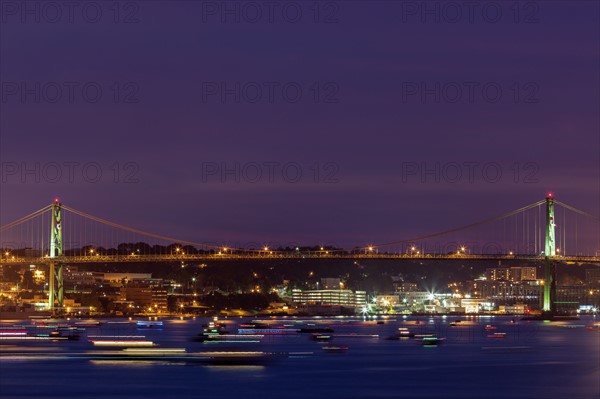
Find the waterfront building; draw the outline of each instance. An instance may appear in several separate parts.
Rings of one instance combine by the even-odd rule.
[[[322,305],[339,305],[357,307],[366,305],[367,300],[365,291],[338,290],[309,290],[305,291],[297,289],[293,289],[292,292],[292,301],[299,304]]]

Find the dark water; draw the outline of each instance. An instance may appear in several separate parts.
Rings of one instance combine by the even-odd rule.
[[[600,334],[583,327],[599,320],[589,317],[576,321],[554,323],[517,321],[514,325],[509,317],[461,318],[465,321],[474,321],[473,325],[450,327],[448,323],[458,318],[388,318],[383,325],[356,319],[309,320],[324,322],[338,333],[379,334],[380,338],[335,338],[331,345],[349,347],[345,353],[330,353],[321,349],[325,344],[312,341],[307,334],[288,336],[267,336],[258,344],[211,344],[191,342],[190,338],[200,331],[205,319],[164,320],[164,329],[137,330],[134,324],[107,324],[86,330],[88,335],[143,335],[164,347],[185,347],[188,351],[221,350],[262,351],[280,353],[276,359],[264,365],[240,366],[195,365],[163,361],[128,362],[88,360],[68,356],[93,350],[85,337],[78,341],[26,344],[2,344],[0,366],[0,398],[11,398],[311,398],[600,398]],[[436,347],[422,347],[416,340],[392,341],[383,339],[394,333],[399,327],[407,327],[414,333],[434,333],[447,338],[444,344]],[[482,327],[491,323],[507,334],[505,339],[490,339]],[[44,354],[33,359],[25,359],[20,356],[7,357],[7,353],[24,354],[33,352]],[[286,355],[291,352],[310,352],[302,356]],[[288,324],[294,319],[280,319],[277,324]],[[230,323],[239,323],[240,319],[228,319]],[[236,331],[235,324],[229,324],[228,329]],[[420,325],[407,324],[420,319]]]

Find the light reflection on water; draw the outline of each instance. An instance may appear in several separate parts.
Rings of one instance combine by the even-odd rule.
[[[90,398],[121,397],[133,398],[172,397],[259,397],[266,394],[295,398],[433,398],[565,398],[596,398],[600,396],[600,333],[580,328],[597,320],[590,317],[577,321],[556,323],[524,322],[511,323],[511,317],[460,318],[473,323],[451,327],[447,324],[459,318],[407,318],[389,319],[382,325],[372,322],[362,323],[360,319],[307,319],[303,322],[331,325],[337,334],[379,334],[379,339],[348,337],[336,337],[330,344],[350,347],[345,353],[328,353],[321,348],[327,344],[309,340],[309,334],[266,336],[260,344],[248,345],[241,343],[205,344],[191,341],[207,319],[164,320],[163,329],[138,329],[134,322],[112,323],[89,328],[79,341],[68,341],[0,345],[0,397],[38,398],[81,397]],[[120,335],[141,336],[158,343],[164,348],[186,348],[188,352],[209,351],[262,351],[277,353],[273,361],[264,365],[238,365],[234,366],[186,364],[167,360],[92,360],[78,355],[93,352],[85,335],[109,336]],[[384,338],[397,331],[398,327],[407,327],[413,333],[432,333],[448,338],[442,346],[424,348],[414,340],[389,341]],[[495,332],[507,333],[504,339],[491,339],[483,328],[487,323],[498,327]],[[228,319],[228,331],[235,333],[235,324],[246,320]],[[273,324],[296,324],[293,319],[278,319]],[[19,357],[19,361],[9,360],[7,352]]]

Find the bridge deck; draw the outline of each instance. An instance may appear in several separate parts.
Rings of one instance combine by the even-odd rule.
[[[313,253],[307,254],[280,253],[276,254],[207,254],[185,255],[123,255],[65,256],[52,258],[46,257],[37,257],[33,258],[17,257],[0,260],[0,264],[46,264],[51,262],[72,264],[83,263],[149,263],[191,261],[245,261],[249,260],[322,259],[373,259],[420,260],[510,260],[541,261],[545,260],[545,256],[527,255],[484,255],[448,254],[444,255],[436,254],[414,255],[385,253],[381,254],[325,254]],[[566,262],[600,262],[600,256],[554,256],[551,260]]]

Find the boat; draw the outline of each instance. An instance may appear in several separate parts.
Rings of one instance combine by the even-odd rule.
[[[184,348],[129,348],[118,351],[104,351],[95,353],[87,354],[87,357],[97,361],[164,361],[208,365],[261,365],[276,357],[275,354],[264,352],[236,351],[217,351],[189,352]]]
[[[487,324],[484,328],[485,331],[492,331],[497,330],[497,327]]]
[[[255,321],[251,321],[253,322],[243,323],[238,326],[243,329],[266,329],[270,328],[270,324]]]
[[[398,332],[395,334],[385,339],[389,340],[396,340],[414,338],[415,334],[410,332],[408,329],[409,328],[402,327],[398,328]]]
[[[236,343],[243,342],[247,343],[256,342],[260,342],[265,336],[261,334],[237,334],[215,333],[201,333],[196,336],[193,340],[197,342],[207,342]]]
[[[316,333],[311,335],[311,339],[318,342],[326,342],[331,340],[332,338],[332,336],[327,334],[322,334]]]
[[[249,328],[251,329],[240,328],[238,330],[238,334],[251,334],[274,335],[283,335],[298,334],[298,329],[276,328]]]
[[[78,340],[80,336],[77,328],[71,327],[59,327],[47,326],[39,327],[35,325],[33,326],[18,326],[0,327],[0,340],[16,340],[20,341],[29,340],[50,340],[54,341],[67,340]]]
[[[159,345],[151,341],[139,340],[134,340],[125,338],[123,339],[116,339],[108,340],[104,339],[96,340],[90,340],[89,342],[95,346],[102,347],[118,347],[123,348],[138,347],[142,347],[146,348],[151,347],[156,347]]]
[[[193,340],[199,342],[209,341],[213,341],[217,340],[216,336],[217,337],[228,334],[228,332],[225,328],[225,324],[212,321],[208,325],[204,325],[203,331],[196,336]]]
[[[27,329],[15,326],[13,327],[0,327],[0,337],[18,337],[25,336],[29,333]]]
[[[161,321],[137,321],[136,324],[138,328],[157,328],[159,329],[163,327],[163,322]]]
[[[502,339],[506,337],[506,333],[498,332],[496,333],[494,333],[486,336],[489,338],[496,339]]]
[[[349,338],[379,338],[379,334],[364,334],[350,333],[348,334],[332,334],[332,337]]]
[[[445,338],[433,337],[424,337],[423,339],[422,337],[421,344],[424,346],[436,346],[442,344],[445,340]]]
[[[600,322],[597,322],[587,326],[586,325],[586,329],[590,331],[595,331],[600,332]]]
[[[298,330],[299,333],[330,333],[334,332],[334,330],[328,327],[313,327],[309,325],[310,326],[303,327]]]
[[[348,350],[348,347],[342,346],[324,346],[322,349],[327,352],[334,353],[339,353],[344,352]]]
[[[445,338],[441,338],[433,336],[429,336],[427,337],[423,337],[421,340],[421,344],[424,346],[437,346],[441,344],[445,341]]]
[[[76,322],[72,324],[76,327],[81,327],[85,328],[90,327],[99,327],[101,324],[101,322],[97,321],[76,321]]]
[[[50,332],[49,335],[52,338],[65,338],[68,340],[78,340],[80,339],[80,335],[77,328],[59,328],[55,330]]]

